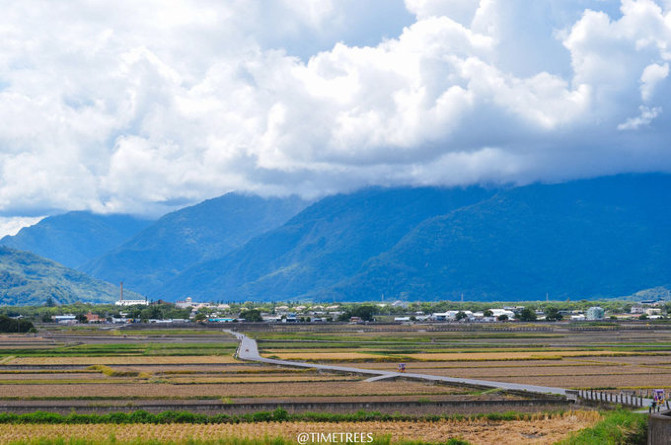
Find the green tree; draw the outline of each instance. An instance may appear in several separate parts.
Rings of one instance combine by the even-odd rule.
[[[484,311],[483,314],[484,317],[491,317],[493,316],[493,312],[490,310],[488,309]]]
[[[146,320],[150,319],[159,320],[163,319],[163,313],[161,305],[151,305],[146,307],[140,311],[139,318]]]
[[[545,312],[547,321],[559,321],[563,319],[563,315],[559,313],[559,309],[554,307],[549,307]]]
[[[0,332],[7,333],[24,333],[34,329],[34,325],[29,321],[21,319],[15,319],[8,317],[4,315],[0,315]]]
[[[202,323],[206,321],[207,319],[207,315],[204,313],[200,312],[195,315],[194,320],[196,322]]]
[[[188,319],[191,311],[190,309],[182,309],[167,305],[163,310],[163,314],[164,318],[171,319]]]
[[[500,321],[505,321],[509,320],[509,318],[506,314],[502,314],[498,316],[497,320]]]
[[[252,322],[260,322],[264,321],[259,310],[255,309],[250,309],[244,311],[240,313],[240,318],[244,319],[245,321]]]
[[[455,315],[455,319],[458,321],[465,319],[468,317],[466,313],[462,311],[460,311]]]
[[[365,321],[372,321],[377,308],[372,305],[360,305],[352,309],[350,313],[350,317],[358,317]]]
[[[518,316],[520,321],[527,322],[536,321],[537,317],[534,311],[530,308],[525,308],[520,311],[519,316]]]

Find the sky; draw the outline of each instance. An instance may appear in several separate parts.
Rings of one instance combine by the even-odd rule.
[[[504,184],[524,184],[536,181],[554,182],[626,172],[671,171],[670,118],[671,0],[158,0],[76,1],[27,0],[4,3],[0,23],[0,232],[8,233],[45,215],[71,210],[153,216],[234,190],[269,196],[299,195],[312,198],[368,186]]]

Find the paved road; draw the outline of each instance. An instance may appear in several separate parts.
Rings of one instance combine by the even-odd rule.
[[[255,361],[277,365],[345,372],[356,373],[372,376],[370,380],[399,377],[431,381],[440,382],[472,385],[509,390],[527,391],[532,393],[545,394],[566,395],[566,389],[560,388],[502,382],[497,382],[482,380],[449,377],[405,372],[406,373],[340,366],[325,365],[291,361],[266,358],[259,355],[256,341],[241,333],[228,330],[227,331],[238,338],[241,342],[238,350],[238,357],[243,360]]]

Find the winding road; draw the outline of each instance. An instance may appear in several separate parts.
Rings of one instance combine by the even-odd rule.
[[[238,359],[278,365],[305,368],[320,369],[330,371],[357,373],[372,376],[366,381],[373,381],[399,377],[429,381],[471,385],[509,390],[524,391],[540,394],[551,394],[563,396],[567,396],[567,390],[562,388],[540,386],[503,382],[496,382],[483,380],[437,376],[428,374],[404,373],[351,367],[327,365],[300,362],[267,358],[260,356],[256,341],[241,333],[229,330],[224,330],[237,337],[240,342],[238,350]]]

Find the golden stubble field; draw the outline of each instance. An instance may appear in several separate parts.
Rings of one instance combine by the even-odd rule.
[[[308,383],[292,382],[284,382],[280,384],[250,383],[192,384],[143,383],[109,384],[78,384],[26,385],[16,384],[0,386],[3,397],[41,398],[68,397],[88,398],[101,397],[108,398],[113,397],[124,398],[173,397],[177,398],[212,397],[269,397],[288,396],[301,397],[312,396],[353,397],[363,395],[376,395],[413,394],[417,395],[434,394],[450,394],[455,390],[447,386],[436,386],[420,382],[405,382],[401,385],[391,385],[387,382],[327,382]]]
[[[397,333],[380,331],[361,332],[353,326],[349,333],[313,332],[305,334],[307,341],[289,328],[286,332],[249,332],[250,336],[258,338],[264,355],[299,361],[305,360],[373,369],[396,370],[397,362],[404,361],[409,372],[446,376],[582,389],[644,389],[669,387],[671,380],[671,354],[666,346],[671,340],[671,334],[666,331],[637,331],[632,333],[584,332],[497,332],[490,331],[430,332],[419,328]],[[221,397],[342,397],[380,395],[429,395],[453,393],[455,389],[414,382],[390,385],[386,382],[364,383],[361,376],[321,373],[314,371],[246,363],[235,359],[231,353],[219,355],[127,355],[124,348],[153,344],[155,349],[163,340],[170,348],[183,337],[194,343],[196,335],[171,338],[157,330],[154,336],[106,334],[116,343],[104,343],[105,335],[101,330],[89,346],[111,348],[109,355],[77,355],[70,349],[66,355],[34,356],[33,348],[46,343],[41,337],[2,336],[0,344],[28,346],[26,355],[0,355],[0,389],[2,397],[17,398],[173,397],[178,398]],[[81,347],[88,347],[83,336],[63,339]],[[90,366],[105,365],[109,373],[93,372]],[[231,341],[224,341],[221,347],[230,349]],[[281,347],[263,348],[264,343]]]
[[[15,403],[65,404],[72,399],[85,403],[129,403],[136,399],[221,399],[226,404],[273,400],[279,403],[308,400],[312,402],[385,400],[427,402],[441,398],[452,400],[503,400],[507,395],[469,388],[406,380],[367,382],[360,375],[332,374],[317,371],[246,363],[233,358],[229,342],[221,352],[203,343],[197,356],[186,348],[166,347],[167,355],[150,355],[160,349],[156,345],[142,349],[144,343],[159,343],[161,339],[117,339],[118,346],[110,344],[87,344],[83,335],[79,341],[62,347],[63,355],[47,350],[39,357],[40,339],[20,341],[27,347],[24,355],[8,346],[6,355],[0,354],[0,397]],[[397,335],[377,329],[373,332],[310,334],[310,343],[291,332],[273,332],[272,336],[287,336],[266,341],[274,346],[263,351],[264,355],[301,361],[306,360],[363,368],[395,370],[399,359],[406,363],[408,372],[572,388],[667,388],[671,381],[671,335],[637,331],[635,336],[566,332],[548,333],[472,332],[445,333],[425,332],[419,329]],[[509,421],[468,420],[416,421],[338,423],[314,422],[190,425],[0,425],[0,443],[39,438],[115,438],[121,442],[135,439],[183,441],[235,436],[246,438],[281,437],[292,440],[301,432],[337,432],[358,431],[390,436],[392,441],[413,440],[443,442],[452,437],[459,437],[476,444],[500,443],[541,444],[552,443],[599,420],[599,414],[592,412],[571,412],[559,415],[540,414],[533,419]],[[138,350],[129,355],[129,344]],[[20,343],[9,336],[7,343]],[[263,333],[248,332],[252,338]]]
[[[543,331],[533,331],[534,324],[517,330],[514,326],[498,332],[492,327],[462,326],[461,332],[456,325],[454,331],[432,332],[429,327],[417,326],[414,331],[392,332],[364,332],[354,331],[342,334],[311,332],[309,341],[301,342],[300,335],[294,332],[282,331],[250,333],[252,337],[256,335],[261,339],[259,343],[266,356],[271,355],[290,360],[306,360],[318,363],[395,371],[398,363],[404,362],[408,372],[445,376],[578,389],[639,390],[671,387],[671,329],[651,329],[647,326],[616,325],[607,329],[578,330],[567,324],[544,324],[538,326]],[[329,346],[319,349],[319,342]]]
[[[375,436],[390,436],[392,443],[404,440],[419,440],[437,443],[444,442],[451,438],[460,438],[475,444],[551,444],[565,437],[572,432],[594,425],[601,418],[598,413],[590,411],[577,411],[554,415],[540,415],[528,420],[494,421],[481,419],[473,420],[407,421],[383,422],[343,422],[335,423],[313,422],[263,422],[244,424],[177,424],[159,425],[147,424],[113,425],[108,424],[68,425],[0,425],[0,442],[36,440],[42,438],[54,440],[65,439],[107,440],[113,437],[117,442],[128,442],[139,439],[186,443],[190,440],[214,440],[228,437],[249,438],[280,437],[293,442],[300,433],[339,433],[346,432],[371,433]]]
[[[93,365],[101,364],[108,365],[140,365],[155,364],[153,365],[165,364],[169,365],[176,364],[217,364],[240,363],[231,356],[233,355],[211,356],[190,356],[186,355],[174,356],[117,356],[112,355],[108,356],[71,356],[55,357],[51,356],[47,357],[12,357],[1,364],[6,365]]]

